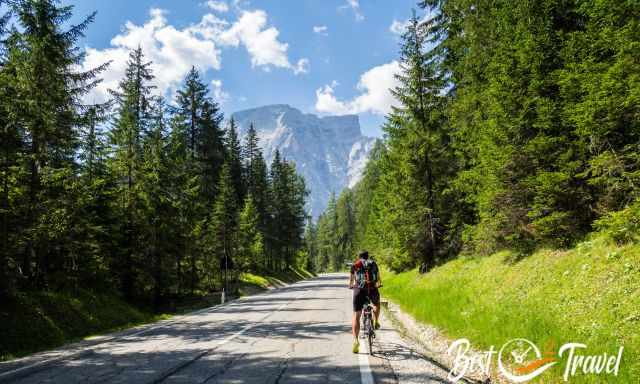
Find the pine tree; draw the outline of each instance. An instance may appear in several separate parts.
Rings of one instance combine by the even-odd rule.
[[[251,192],[254,188],[255,180],[254,180],[256,173],[254,169],[258,157],[261,153],[259,146],[259,140],[255,129],[253,123],[251,123],[248,130],[245,138],[245,142],[241,150],[241,153],[244,165],[246,184],[247,190]]]
[[[261,233],[268,234],[269,218],[269,200],[270,196],[267,166],[260,148],[258,139],[255,127],[251,124],[247,133],[244,144],[242,148],[243,166],[245,173],[244,178],[248,194],[250,194],[258,216],[258,226]]]
[[[443,112],[446,107],[446,98],[441,94],[445,84],[438,69],[438,60],[424,49],[428,38],[415,12],[402,38],[400,63],[401,71],[397,78],[401,84],[391,92],[399,100],[400,106],[394,109],[384,128],[388,137],[389,150],[386,155],[390,160],[381,164],[390,165],[383,168],[382,180],[388,203],[383,223],[387,230],[397,235],[405,259],[398,257],[393,267],[401,269],[412,266],[419,262],[426,266],[431,266],[439,259],[450,254],[447,243],[442,240],[447,230],[449,209],[445,207],[443,193],[453,174],[452,169],[453,159]]]
[[[215,196],[215,187],[221,166],[224,160],[223,136],[220,126],[223,118],[217,103],[210,98],[208,87],[203,83],[197,70],[193,66],[185,78],[183,88],[177,91],[176,102],[177,106],[173,109],[175,122],[184,125],[187,145],[187,155],[192,165],[192,171],[200,176],[202,188],[202,203],[211,202]]]
[[[237,206],[240,206],[244,200],[245,193],[244,174],[242,159],[242,150],[238,135],[236,124],[232,116],[229,123],[225,138],[226,150],[226,154],[225,163],[229,164],[229,169],[234,185],[234,189],[237,196]]]
[[[108,105],[93,105],[88,107],[80,132],[80,152],[78,156],[80,162],[79,177],[74,185],[75,191],[75,200],[74,219],[75,225],[74,242],[70,244],[70,256],[73,268],[67,275],[74,280],[75,287],[82,286],[89,286],[100,287],[109,283],[110,278],[105,272],[109,260],[105,256],[117,251],[113,244],[109,231],[116,224],[113,209],[113,192],[117,182],[110,174],[107,166],[108,154],[108,145],[106,135],[101,126],[108,121]]]
[[[10,196],[20,196],[22,189],[15,183],[19,165],[19,154],[24,151],[22,135],[18,125],[10,115],[12,103],[16,94],[16,62],[10,62],[7,57],[8,51],[17,49],[16,44],[17,33],[13,33],[11,37],[5,40],[5,28],[10,16],[8,12],[0,17],[0,160],[0,186],[1,190],[0,201],[0,297],[11,293],[15,288],[16,272],[10,269],[10,265],[15,265],[15,257],[18,252],[16,245],[16,233],[21,232],[20,216],[15,202],[16,198],[10,198]],[[0,1],[0,7],[4,3]]]
[[[173,117],[171,121],[171,131],[169,141],[168,155],[170,159],[171,167],[168,184],[170,191],[172,209],[177,219],[173,228],[175,233],[174,244],[175,265],[177,277],[177,293],[182,294],[187,284],[191,292],[195,291],[199,279],[197,267],[199,252],[198,230],[197,226],[202,218],[200,195],[200,179],[198,172],[194,172],[193,163],[189,155],[189,147],[187,129],[179,117]]]
[[[201,81],[199,73],[194,66],[186,76],[183,87],[177,93],[173,117],[174,133],[175,139],[183,143],[183,159],[175,159],[183,166],[177,169],[183,174],[175,180],[181,180],[184,199],[180,205],[181,215],[184,219],[184,259],[188,263],[190,292],[194,293],[200,281],[201,258],[202,252],[204,227],[210,213],[207,208],[213,203],[216,193],[216,183],[218,179],[220,167],[224,158],[224,150],[220,125],[222,118],[218,106],[210,97],[208,87]],[[192,191],[197,191],[198,196],[193,196]],[[179,134],[184,137],[178,138]]]
[[[210,280],[213,280],[214,266],[217,264],[223,274],[224,288],[228,291],[228,282],[230,278],[230,272],[235,266],[234,262],[237,249],[237,233],[238,217],[237,194],[234,189],[234,185],[231,173],[231,168],[229,164],[225,163],[222,169],[221,175],[218,186],[218,196],[214,205],[212,218],[209,230],[213,250],[212,254],[216,257],[216,263],[212,260],[208,261]]]
[[[199,159],[201,163],[200,167],[202,180],[201,181],[202,186],[201,191],[202,198],[206,205],[214,201],[216,194],[216,185],[225,159],[224,136],[224,132],[222,128],[223,115],[220,111],[219,106],[214,100],[206,100],[203,105],[201,120],[202,126],[200,154]]]
[[[105,69],[104,65],[82,73],[77,70],[83,59],[83,52],[75,45],[94,18],[92,14],[79,24],[63,31],[63,26],[72,16],[72,6],[59,7],[52,0],[22,0],[8,3],[21,28],[12,32],[3,69],[15,70],[10,92],[15,92],[6,116],[9,116],[10,132],[22,132],[24,149],[19,180],[23,183],[26,199],[20,203],[24,207],[14,207],[24,213],[24,222],[18,228],[16,243],[21,245],[18,253],[22,256],[19,264],[23,275],[32,286],[51,287],[63,285],[66,279],[66,273],[71,266],[68,246],[76,241],[73,237],[76,224],[73,220],[74,212],[74,179],[77,166],[75,156],[78,145],[78,127],[81,123],[83,107],[78,100],[95,85],[97,75]]]
[[[111,91],[116,105],[116,115],[110,135],[110,139],[113,150],[113,155],[110,162],[110,171],[118,179],[119,183],[117,190],[119,209],[123,225],[121,233],[124,234],[121,247],[121,258],[116,260],[116,267],[120,272],[120,278],[124,295],[130,299],[135,295],[137,268],[141,255],[137,244],[140,236],[140,215],[139,208],[140,192],[139,183],[142,162],[142,138],[147,132],[152,121],[151,108],[153,101],[152,91],[154,87],[150,83],[154,77],[150,68],[151,63],[145,61],[141,47],[131,51],[124,78],[120,82],[118,90]]]
[[[264,247],[263,237],[259,227],[260,219],[257,208],[254,203],[252,195],[248,194],[245,200],[243,208],[240,214],[238,232],[238,268],[247,271],[257,271],[262,262]]]
[[[160,98],[152,107],[151,112],[154,120],[147,135],[143,138],[143,163],[141,167],[141,200],[143,207],[143,213],[142,238],[145,245],[145,253],[143,259],[146,274],[148,274],[152,282],[153,298],[154,305],[158,308],[162,303],[164,296],[168,294],[171,283],[171,255],[173,240],[171,234],[175,227],[173,226],[171,196],[167,187],[171,182],[166,125],[164,113],[166,107]]]
[[[313,272],[317,272],[322,271],[323,267],[320,263],[318,251],[318,246],[317,227],[312,218],[309,216],[305,230],[304,237],[304,247],[305,259],[301,264],[302,267],[309,271]]]
[[[340,195],[336,203],[336,222],[338,254],[337,266],[341,267],[347,261],[353,259],[356,253],[355,242],[356,227],[355,208],[353,192],[347,188]]]

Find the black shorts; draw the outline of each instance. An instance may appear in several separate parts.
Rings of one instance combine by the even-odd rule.
[[[380,302],[380,296],[379,292],[377,288],[353,288],[353,308],[354,312],[360,312],[363,308],[369,299],[374,306],[379,306]]]

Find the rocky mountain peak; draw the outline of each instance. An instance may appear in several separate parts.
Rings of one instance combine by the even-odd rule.
[[[346,187],[352,187],[360,178],[375,139],[363,136],[360,129],[359,119],[357,115],[332,116],[320,116],[304,113],[297,109],[285,104],[276,104],[236,112],[232,115],[238,126],[240,135],[244,136],[252,123],[257,131],[267,162],[271,162],[277,148],[286,159],[296,162],[297,170],[305,177],[309,191],[309,213],[316,217],[325,209],[332,191],[337,194]]]

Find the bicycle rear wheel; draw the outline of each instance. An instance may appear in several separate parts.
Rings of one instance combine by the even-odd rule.
[[[372,343],[373,341],[373,334],[374,334],[372,321],[371,318],[367,318],[367,331],[368,351],[369,355],[373,355]]]

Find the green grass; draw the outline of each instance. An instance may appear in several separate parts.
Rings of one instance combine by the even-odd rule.
[[[163,319],[163,315],[156,315],[137,309],[114,296],[83,291],[79,291],[77,295],[72,296],[65,293],[47,292],[21,293],[5,302],[0,310],[0,361],[7,360],[45,349],[51,348],[95,334],[127,328],[143,323]]]
[[[399,274],[385,273],[383,294],[420,321],[435,325],[453,339],[465,337],[481,350],[495,344],[497,349],[508,340],[520,337],[529,339],[541,347],[553,341],[558,346],[571,341],[587,344],[588,348],[584,353],[617,352],[620,345],[625,347],[619,376],[577,375],[569,382],[593,383],[637,382],[640,372],[640,245],[617,246],[602,238],[595,238],[567,251],[542,250],[516,263],[509,262],[511,254],[505,251],[485,258],[459,258],[441,266],[424,275],[414,271]],[[539,376],[539,382],[561,382],[563,364]]]
[[[264,275],[258,275],[251,273],[242,273],[240,276],[240,284],[239,291],[241,296],[244,296],[256,293],[270,288],[279,287],[302,280],[314,277],[312,273],[303,269],[291,267],[288,270],[281,272]]]

